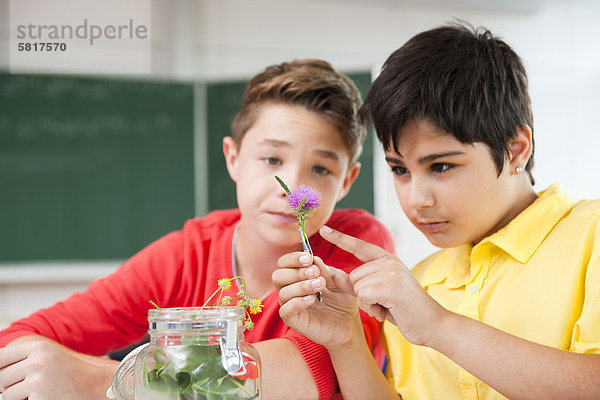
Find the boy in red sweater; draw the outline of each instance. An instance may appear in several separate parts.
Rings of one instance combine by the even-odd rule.
[[[241,108],[232,123],[232,137],[223,138],[223,149],[229,174],[235,182],[239,209],[218,211],[187,221],[182,230],[171,233],[151,244],[127,261],[114,273],[91,284],[87,290],[14,323],[0,335],[0,365],[0,390],[5,400],[29,399],[104,399],[117,363],[98,357],[139,341],[147,332],[147,313],[151,299],[162,307],[201,306],[215,289],[218,278],[244,276],[249,297],[260,299],[264,306],[262,313],[253,316],[254,328],[244,334],[261,356],[263,398],[330,398],[337,390],[336,378],[326,349],[288,328],[279,317],[278,297],[271,281],[279,256],[301,248],[297,220],[288,205],[287,195],[273,177],[278,175],[291,187],[310,185],[322,193],[322,204],[309,220],[308,233],[313,250],[326,264],[344,266],[347,273],[359,264],[358,260],[314,234],[324,224],[392,251],[393,245],[389,232],[371,215],[361,210],[334,210],[334,205],[346,195],[361,169],[357,161],[367,131],[356,115],[362,99],[354,84],[324,61],[304,60],[269,67],[249,81]],[[379,345],[379,323],[363,314],[364,333],[374,353]]]

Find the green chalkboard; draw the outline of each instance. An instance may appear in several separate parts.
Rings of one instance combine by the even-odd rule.
[[[246,81],[236,81],[228,82],[209,83],[206,88],[207,116],[207,156],[209,168],[208,185],[209,190],[208,205],[209,210],[233,208],[237,207],[235,191],[235,185],[228,176],[222,150],[222,138],[230,134],[231,123],[241,104]],[[337,206],[337,208],[361,208],[374,212],[373,167],[373,145],[370,132],[359,160],[362,166],[361,171],[350,192]],[[353,73],[348,75],[354,81],[364,98],[370,86],[371,78],[370,73]]]
[[[0,74],[0,261],[82,259],[116,259],[129,257],[153,240],[172,230],[180,228],[185,220],[194,215],[193,148],[193,84],[124,80],[114,80],[68,77]]]

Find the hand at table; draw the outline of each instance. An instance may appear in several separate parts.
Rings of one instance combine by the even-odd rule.
[[[47,341],[37,340],[23,342],[0,349],[0,390],[3,400],[82,400],[105,399],[105,394],[117,364],[111,364],[101,365],[85,361],[56,345]]]

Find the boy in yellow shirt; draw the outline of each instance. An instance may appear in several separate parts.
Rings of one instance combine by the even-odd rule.
[[[539,194],[533,190],[533,124],[525,70],[517,54],[507,44],[486,30],[474,30],[461,26],[445,26],[416,35],[387,59],[360,112],[374,123],[394,179],[398,199],[407,217],[434,245],[444,248],[409,271],[397,257],[369,243],[322,226],[319,234],[366,263],[349,274],[325,266],[321,259],[302,264],[297,253],[286,254],[279,261],[280,269],[272,276],[280,292],[281,314],[286,324],[328,348],[345,399],[383,398],[424,399],[600,399],[600,201],[573,202],[557,183]],[[384,330],[389,360],[386,377],[380,373],[364,345],[356,306],[385,322]],[[314,291],[322,289],[323,303],[315,302]],[[312,271],[312,278],[304,278],[304,271]]]

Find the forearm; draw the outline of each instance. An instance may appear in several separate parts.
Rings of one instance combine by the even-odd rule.
[[[51,339],[38,335],[25,335],[27,336],[22,336],[10,342],[7,347],[29,342],[42,341],[50,343],[67,353],[82,360],[94,365],[101,366],[114,367],[115,371],[119,363],[116,361],[106,358],[89,355],[78,352],[71,349]]]
[[[316,385],[308,367],[298,350],[290,340],[286,339],[273,339],[253,344],[260,356],[262,369],[262,386],[263,394],[262,398],[266,400],[273,399],[318,399],[318,393]]]
[[[360,322],[356,321],[353,340],[346,346],[342,348],[334,350],[330,350],[330,355],[338,378],[338,382],[342,395],[345,400],[370,398],[383,399],[393,399],[398,400],[399,396],[382,373],[379,367],[375,361],[366,343]]]
[[[592,355],[576,354],[530,342],[466,317],[448,312],[444,317],[436,334],[428,345],[444,354],[466,370],[507,397],[513,399],[596,399],[600,397],[600,355]]]

